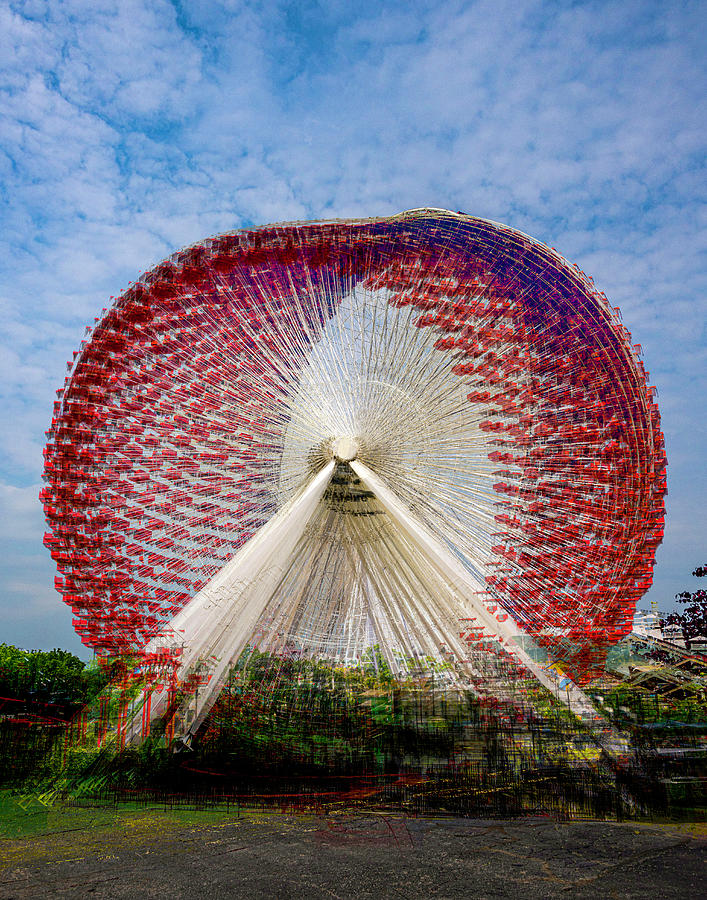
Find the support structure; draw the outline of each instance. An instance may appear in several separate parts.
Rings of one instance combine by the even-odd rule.
[[[336,464],[332,460],[261,529],[255,534],[170,623],[169,627],[158,634],[145,649],[147,655],[163,649],[182,649],[176,680],[183,685],[191,677],[201,683],[195,693],[187,697],[185,706],[178,711],[178,729],[183,736],[195,733],[220,693],[228,673],[245,648],[278,583],[289,568],[295,547],[329,483]],[[150,719],[154,721],[165,713],[169,703],[169,689],[166,685],[150,696]],[[126,742],[140,742],[142,735],[142,712],[135,714],[126,734]],[[140,708],[148,698],[143,696]]]
[[[523,634],[510,615],[500,608],[496,613],[488,609],[481,596],[482,586],[474,583],[470,574],[452,554],[395,495],[375,473],[359,460],[354,460],[349,464],[361,480],[383,505],[391,518],[419,553],[437,572],[441,581],[447,584],[458,598],[455,613],[458,621],[473,618],[489,637],[496,640],[547,688],[559,696],[574,713],[584,720],[594,721],[599,717],[590,700],[556,665],[540,666],[522,647]],[[448,634],[447,639],[452,647],[457,636]]]
[[[380,598],[379,608],[369,601],[369,620],[376,634],[388,633],[407,652],[414,655],[414,646],[426,648],[428,653],[450,653],[463,683],[471,670],[468,649],[461,636],[462,624],[470,625],[496,644],[586,723],[598,729],[600,743],[613,755],[624,751],[626,742],[606,724],[581,689],[550,661],[545,665],[532,658],[525,646],[528,639],[505,611],[484,601],[482,587],[461,563],[377,474],[357,458],[356,440],[346,437],[334,441],[334,458],[265,525],[261,528],[146,648],[148,654],[164,649],[181,649],[177,678],[179,684],[197,683],[195,689],[186,692],[175,708],[175,734],[188,742],[204,720],[221,691],[230,671],[254,636],[260,619],[268,615],[278,622],[295,620],[301,595],[273,601],[295,560],[307,525],[322,512],[323,499],[337,466],[349,467],[388,518],[391,529],[388,539],[411,574],[398,582],[405,593],[405,616],[391,599],[391,592],[377,585],[377,570],[368,566],[365,555],[359,547],[354,565],[366,582],[368,596]],[[145,708],[151,722],[165,714],[171,698],[168,686],[154,692],[145,691],[126,733],[127,742],[139,742],[144,732]],[[414,613],[417,644],[410,643],[404,618]],[[414,596],[414,582],[425,586],[424,596],[435,598],[434,606]]]

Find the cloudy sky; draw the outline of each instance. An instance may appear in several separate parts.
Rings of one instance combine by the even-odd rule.
[[[579,0],[356,0],[238,2],[213,0],[1,0],[2,68],[1,100],[0,413],[0,640],[35,648],[64,647],[88,656],[71,629],[71,614],[53,589],[54,566],[42,544],[44,526],[40,503],[42,449],[55,395],[86,324],[138,275],[181,246],[225,230],[283,220],[389,214],[421,206],[445,207],[506,223],[550,244],[583,269],[621,310],[658,389],[670,464],[667,526],[649,599],[671,609],[674,592],[700,584],[689,573],[707,559],[707,302],[705,298],[705,41],[707,10],[699,0],[583,2]]]

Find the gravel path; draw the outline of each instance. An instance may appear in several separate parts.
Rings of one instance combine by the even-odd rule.
[[[707,880],[705,864],[706,826],[666,826],[589,822],[559,823],[548,818],[496,821],[485,820],[412,818],[383,814],[284,815],[249,813],[234,817],[221,812],[219,821],[185,822],[166,811],[146,809],[121,814],[113,821],[66,821],[65,829],[56,817],[50,832],[4,839],[0,844],[0,898],[9,898],[204,898],[426,898],[592,898],[649,899],[703,897]]]

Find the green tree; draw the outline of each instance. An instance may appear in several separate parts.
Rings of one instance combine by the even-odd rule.
[[[676,594],[677,601],[685,606],[683,610],[669,614],[666,618],[665,623],[671,625],[678,625],[682,630],[687,650],[691,649],[691,643],[694,638],[700,635],[707,635],[707,590],[699,589],[693,592],[685,591]],[[696,577],[707,577],[707,564],[697,567],[692,574]]]
[[[80,706],[97,695],[107,683],[107,673],[95,662],[87,664],[70,652],[59,649],[48,651],[29,651],[6,644],[0,644],[0,696],[23,701],[32,701],[69,706]]]

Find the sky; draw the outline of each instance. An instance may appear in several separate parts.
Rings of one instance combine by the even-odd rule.
[[[665,540],[658,552],[653,586],[640,605],[672,609],[674,593],[700,585],[690,572],[707,559],[707,321],[705,241],[705,122],[707,6],[700,2],[501,0],[226,2],[166,0],[0,0],[0,225],[0,641],[38,649],[62,647],[89,658],[71,627],[71,612],[53,588],[55,567],[41,541],[45,529],[40,502],[42,451],[55,397],[86,325],[139,275],[179,248],[220,232],[277,221],[386,215],[424,206],[447,208],[507,224],[549,244],[589,274],[621,312],[658,390],[669,464]]]

